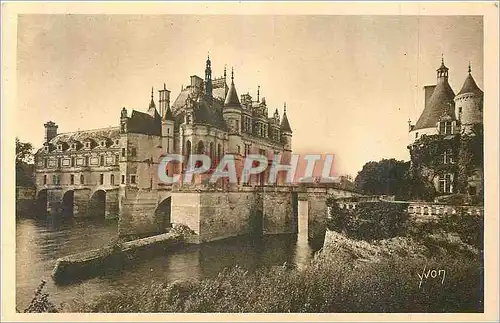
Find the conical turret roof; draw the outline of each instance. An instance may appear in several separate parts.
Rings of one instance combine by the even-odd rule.
[[[287,116],[286,111],[286,107],[285,109],[281,123],[281,124],[280,128],[282,132],[287,132],[292,133],[292,132]]]
[[[456,119],[454,108],[454,99],[455,95],[447,80],[448,79],[441,79],[436,86],[413,130],[429,128],[434,128],[442,115],[447,114]]]
[[[233,81],[230,86],[227,94],[225,100],[224,104],[225,106],[232,105],[240,105],[240,102],[237,93],[234,83]]]
[[[462,87],[460,91],[457,95],[465,94],[466,93],[470,93],[482,95],[483,91],[478,87],[474,79],[471,74],[472,73],[469,73],[466,78]]]

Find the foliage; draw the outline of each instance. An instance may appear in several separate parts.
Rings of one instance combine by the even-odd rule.
[[[408,235],[417,238],[432,234],[439,234],[444,232],[457,234],[461,240],[470,245],[481,250],[483,249],[483,231],[484,217],[476,215],[467,214],[466,208],[459,208],[457,213],[454,215],[441,215],[437,220],[418,223],[413,223],[409,226]]]
[[[280,267],[258,271],[251,274],[239,267],[224,270],[217,277],[204,279],[199,281],[181,281],[170,284],[155,284],[136,290],[131,289],[124,293],[116,293],[105,295],[88,304],[81,310],[93,312],[199,312],[250,313],[353,312],[479,312],[483,311],[479,260],[467,261],[459,257],[448,257],[428,259],[409,257],[400,258],[394,257],[378,263],[363,263],[350,261],[341,253],[324,250],[303,270],[293,270]],[[420,288],[417,273],[422,273],[423,268],[446,269],[448,279],[442,284],[436,280],[428,280],[423,282]]]
[[[31,143],[25,142],[27,143],[21,142],[16,136],[16,165],[23,163],[27,164],[31,164],[33,161],[33,147]]]
[[[28,306],[24,311],[24,313],[57,313],[58,311],[57,307],[49,299],[49,294],[43,291],[47,281],[42,280],[40,284],[37,288],[35,292],[34,296]]]
[[[349,237],[369,241],[394,237],[401,235],[405,232],[409,217],[406,211],[408,205],[404,203],[376,202],[361,202],[357,204],[355,209],[341,209],[336,202],[330,200],[328,205],[332,208],[331,210],[332,218],[327,220],[327,227],[331,230],[343,233]]]
[[[34,185],[34,177],[33,172],[34,170],[32,162],[33,162],[33,147],[31,143],[25,143],[21,142],[17,137],[16,140],[16,186],[23,186],[25,187]]]
[[[476,169],[483,169],[483,162],[484,136],[482,124],[475,124],[472,128],[470,133],[462,135],[460,139],[460,150],[458,158],[459,163],[458,166],[458,175],[457,188],[459,192],[466,193],[467,186],[466,184],[469,176],[472,176]],[[479,195],[482,195],[482,186],[480,189]]]
[[[377,162],[372,161],[365,164],[362,169],[355,178],[355,187],[362,193],[370,195],[395,195],[397,199],[405,198],[407,197],[406,193],[408,187],[407,174],[409,167],[409,162],[399,161],[395,159],[382,159],[381,161]]]
[[[172,232],[185,236],[195,235],[196,233],[190,228],[186,225],[178,223],[173,223],[172,226],[171,232]]]

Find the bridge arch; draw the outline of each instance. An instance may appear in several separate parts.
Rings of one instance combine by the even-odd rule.
[[[73,217],[74,209],[74,190],[67,190],[67,191],[63,193],[61,204],[61,214],[63,218],[68,218]]]
[[[106,205],[106,191],[103,189],[97,189],[91,194],[88,206],[88,211],[87,209],[88,214],[92,217],[101,218],[105,219]]]
[[[171,216],[171,196],[167,196],[169,197],[164,198],[158,205],[155,210],[155,217],[161,225],[164,230],[166,231],[172,227]]]
[[[35,208],[36,216],[39,217],[46,217],[48,213],[47,210],[48,197],[47,194],[47,189],[42,189],[37,192],[35,200]]]

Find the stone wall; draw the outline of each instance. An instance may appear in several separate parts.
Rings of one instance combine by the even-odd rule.
[[[218,240],[252,233],[251,221],[252,214],[256,200],[254,195],[259,193],[237,192],[230,192],[226,193],[218,192],[212,193],[204,193],[200,195],[200,242],[204,242]]]
[[[164,225],[163,220],[155,216],[155,211],[158,204],[158,195],[157,191],[149,189],[125,188],[119,192],[120,214],[118,224],[118,232],[120,236],[145,236],[164,232]]]
[[[298,212],[297,208],[298,204],[298,194],[288,191],[266,191],[263,195],[263,224],[262,228],[263,234],[297,233],[298,229]]]
[[[262,192],[258,190],[244,189],[240,191],[230,192],[205,191],[201,192],[172,192],[172,211],[171,215],[172,223],[188,225],[198,236],[199,243],[213,241],[238,236],[252,234],[274,234],[297,233],[297,196],[291,193],[289,189],[282,191],[268,191]]]

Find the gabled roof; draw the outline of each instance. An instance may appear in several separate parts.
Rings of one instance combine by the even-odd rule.
[[[448,114],[455,120],[456,118],[454,108],[454,99],[455,95],[449,84],[445,79],[437,84],[423,111],[413,129],[414,130],[436,127],[436,124],[439,120],[444,114]]]
[[[460,91],[457,95],[459,95],[467,93],[471,93],[481,95],[484,93],[482,92],[484,91],[480,90],[471,74],[469,73],[466,78],[464,83]]]
[[[155,118],[148,114],[139,111],[133,110],[131,116],[128,121],[128,132],[133,133],[139,133],[151,135],[156,135],[161,136],[161,123],[160,118]]]

